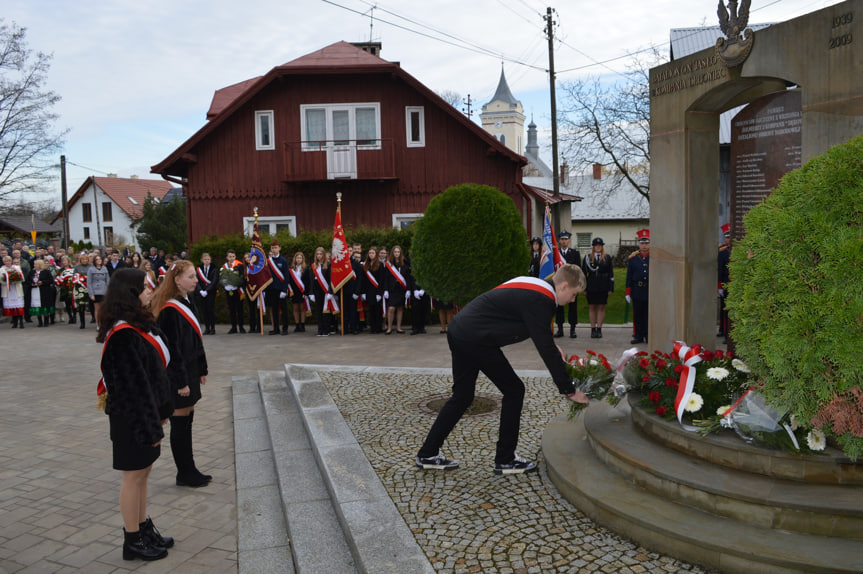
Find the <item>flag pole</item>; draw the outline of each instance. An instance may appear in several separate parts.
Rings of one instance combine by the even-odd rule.
[[[263,337],[264,335],[264,328],[263,307],[260,298],[263,297],[263,293],[259,292],[258,297],[257,306],[259,314],[259,320],[260,336]],[[254,221],[255,229],[257,229],[258,221],[258,206],[253,208],[254,217]]]
[[[340,330],[341,336],[344,336],[344,289],[343,287],[339,289],[340,299],[339,313],[340,319]],[[340,217],[341,213],[341,199],[342,195],[341,191],[336,193],[337,201],[337,213]]]

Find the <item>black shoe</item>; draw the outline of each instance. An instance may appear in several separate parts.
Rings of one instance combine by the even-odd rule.
[[[494,468],[494,473],[499,475],[520,474],[535,471],[537,467],[536,463],[534,462],[523,459],[516,454],[512,462],[504,464],[495,463]]]
[[[564,337],[563,336],[563,330],[560,326],[554,336],[556,338]]]
[[[597,338],[596,332],[596,328],[594,327],[592,327],[591,330],[591,338]]]
[[[288,327],[286,327],[282,329],[281,335],[284,336],[289,334],[289,330]]]
[[[146,521],[139,524],[139,529],[144,539],[154,546],[165,548],[170,548],[174,546],[174,539],[171,537],[165,537],[161,535],[149,516]]]
[[[85,321],[82,321],[81,320],[79,329],[84,329],[86,328],[85,323]]]
[[[147,561],[157,560],[165,557],[168,555],[166,548],[152,545],[147,539],[145,539],[141,530],[130,533],[124,530],[123,560],[133,560],[137,558]]]
[[[596,331],[597,331],[597,335],[596,338],[603,338],[601,328],[597,328]]]
[[[577,338],[577,334],[576,333],[575,328],[571,328],[570,333],[570,338]]]
[[[236,327],[232,327],[227,333],[228,334],[235,334],[238,332]]]
[[[244,327],[240,326],[239,329],[239,333],[242,334],[246,334],[246,331]]]
[[[640,337],[633,337],[630,342],[630,344],[636,344],[644,342],[642,341],[644,340]]]
[[[716,336],[719,337],[724,337],[725,335],[726,334],[722,331],[719,331]]]
[[[418,467],[425,470],[452,470],[458,468],[459,464],[457,461],[449,460],[444,457],[439,452],[435,457],[422,458],[417,456],[415,464]]]
[[[176,477],[176,486],[185,486],[195,488],[203,487],[208,485],[210,481],[205,478],[208,475],[203,475],[199,473],[188,476],[180,476],[179,473]]]
[[[294,332],[301,332],[301,329],[300,324],[295,324]]]
[[[278,335],[280,333],[279,330],[272,330],[268,332],[268,335]]]

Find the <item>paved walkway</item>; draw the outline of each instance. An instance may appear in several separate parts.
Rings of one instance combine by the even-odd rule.
[[[152,563],[126,562],[121,558],[122,526],[118,506],[119,473],[111,469],[111,450],[106,416],[95,408],[95,390],[101,346],[95,342],[95,326],[85,329],[59,324],[46,329],[11,330],[8,323],[0,323],[0,347],[3,357],[0,386],[0,572],[109,572],[135,570],[154,572],[237,572],[237,525],[231,376],[263,370],[282,370],[285,363],[448,368],[449,358],[445,337],[432,327],[427,335],[370,335],[318,338],[311,332],[286,336],[225,335],[226,327],[218,326],[219,335],[205,338],[211,373],[195,418],[196,461],[201,469],[215,476],[210,486],[198,490],[174,486],[174,466],[167,446],[154,467],[150,482],[149,511],[162,531],[178,540],[167,559]],[[558,339],[567,354],[590,348],[613,357],[629,346],[630,330],[624,327],[606,327],[602,340],[590,340],[589,329],[579,328],[579,339]],[[691,570],[685,566],[625,542],[618,555],[633,552],[632,572]],[[543,369],[531,342],[508,347],[506,353],[516,369]],[[445,491],[445,498],[459,499],[466,485],[431,476],[421,488]],[[447,553],[435,550],[432,559],[439,571],[483,571],[481,562],[457,566],[458,559],[434,559]],[[525,427],[524,454],[534,456],[542,421],[531,419]],[[586,522],[590,538],[559,537],[576,552],[605,535]],[[549,382],[535,391],[540,402],[565,409]],[[463,477],[487,471],[488,459],[470,454],[464,462],[472,467]],[[432,501],[420,498],[394,502],[422,509],[427,519],[434,517]],[[494,547],[477,543],[500,537],[477,534],[459,551]],[[416,537],[422,545],[447,546],[445,530],[424,541],[425,533]],[[608,551],[602,551],[603,558],[585,566],[585,571],[608,571]],[[543,528],[570,529],[570,523],[555,525],[555,512],[542,519]],[[410,436],[424,434],[431,419],[410,417],[417,423]],[[403,475],[411,465],[400,458],[389,465]],[[459,517],[465,530],[488,529],[482,522],[472,523]],[[540,473],[519,488],[539,481],[552,490]],[[525,562],[523,572],[539,572],[541,566]],[[537,509],[549,504],[559,506],[559,500],[539,499]],[[341,382],[333,393],[340,397],[345,387]],[[477,447],[488,450],[492,437]],[[357,433],[363,447],[364,432],[358,426]],[[497,512],[486,509],[484,521]],[[406,455],[416,447],[405,444]]]

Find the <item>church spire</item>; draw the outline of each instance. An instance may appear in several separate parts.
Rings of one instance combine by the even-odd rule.
[[[491,102],[497,101],[501,101],[511,105],[514,105],[519,103],[513,95],[507,83],[502,63],[501,69],[501,73],[498,86],[494,95],[491,100]]]

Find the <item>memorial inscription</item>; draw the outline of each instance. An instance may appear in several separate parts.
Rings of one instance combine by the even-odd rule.
[[[853,12],[848,12],[832,18],[832,25],[828,44],[830,50],[850,45],[853,41],[853,34],[850,28],[853,21]]]

